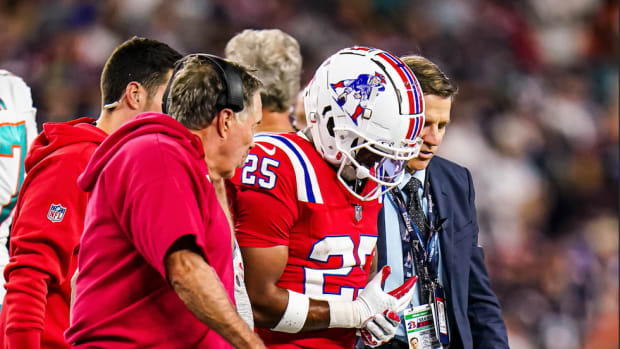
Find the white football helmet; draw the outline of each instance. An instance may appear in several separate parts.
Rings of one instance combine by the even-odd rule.
[[[422,141],[419,136],[424,124],[424,102],[422,92],[416,77],[407,66],[397,57],[383,50],[365,47],[353,47],[341,50],[323,62],[304,91],[304,103],[307,121],[316,149],[326,161],[338,167],[338,178],[353,195],[361,200],[373,200],[402,182],[406,161],[418,155]],[[369,178],[377,183],[377,187],[363,195],[351,183],[351,179],[343,179],[343,170],[347,167],[353,167],[357,179]],[[360,163],[359,154],[363,148],[375,154],[373,162],[367,164]]]

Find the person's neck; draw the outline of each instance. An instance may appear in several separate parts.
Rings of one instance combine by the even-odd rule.
[[[284,132],[290,132],[295,131],[290,123],[288,115],[286,112],[274,112],[267,109],[263,108],[262,113],[262,119],[261,123],[257,126],[257,132],[275,132],[279,133]]]
[[[122,111],[113,111],[103,110],[100,115],[96,123],[96,126],[107,134],[111,134],[116,130],[121,127],[121,125],[133,118],[136,114],[130,115]]]

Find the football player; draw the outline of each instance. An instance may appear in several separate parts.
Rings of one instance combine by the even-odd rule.
[[[5,281],[2,271],[8,262],[8,251],[6,247],[14,208],[25,176],[24,163],[28,148],[37,134],[37,128],[35,118],[36,110],[33,105],[30,89],[22,79],[5,70],[0,70],[0,210],[0,285],[4,285]],[[6,291],[4,287],[0,287],[0,305]]]
[[[237,235],[246,267],[245,276],[258,333],[268,347],[339,348],[353,348],[356,330],[361,328],[367,345],[377,345],[393,337],[398,316],[394,312],[406,304],[405,296],[413,291],[414,278],[391,294],[381,291],[381,283],[391,271],[384,268],[368,282],[377,234],[376,229],[380,195],[401,182],[405,162],[419,153],[419,134],[424,122],[424,103],[418,82],[406,65],[390,53],[381,50],[363,47],[354,47],[341,50],[326,60],[318,69],[303,94],[308,127],[296,133],[257,135],[245,165],[233,180],[236,186],[234,207]]]

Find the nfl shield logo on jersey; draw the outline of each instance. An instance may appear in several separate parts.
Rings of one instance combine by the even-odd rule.
[[[52,222],[61,222],[63,219],[66,211],[66,207],[64,207],[60,204],[52,204],[47,214],[47,218]]]
[[[362,206],[360,205],[355,205],[355,220],[359,222],[362,218]]]

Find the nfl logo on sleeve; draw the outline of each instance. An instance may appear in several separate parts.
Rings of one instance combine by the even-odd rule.
[[[66,207],[64,207],[60,204],[51,204],[50,208],[47,214],[47,218],[52,222],[61,222],[63,219],[66,211]]]

